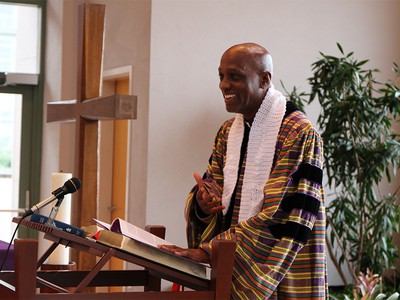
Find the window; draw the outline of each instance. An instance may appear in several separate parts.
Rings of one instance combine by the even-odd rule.
[[[13,3],[8,3],[0,2],[0,72],[31,73],[35,74],[39,73],[39,66],[40,62],[39,55],[39,48],[40,24],[39,20],[41,9],[38,5],[24,5]]]

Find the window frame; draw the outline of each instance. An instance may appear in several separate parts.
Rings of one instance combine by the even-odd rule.
[[[41,167],[42,151],[43,110],[44,96],[44,63],[46,30],[46,0],[0,0],[0,2],[16,4],[28,4],[38,6],[41,10],[40,21],[41,19],[40,37],[39,68],[38,81],[37,85],[18,84],[6,86],[0,86],[0,93],[9,93],[22,94],[23,100],[22,108],[21,147],[20,180],[19,197],[19,207],[25,208],[26,204],[26,190],[29,190],[30,205],[40,202],[40,190]],[[36,231],[28,230],[25,228],[19,228],[19,237],[28,238],[35,238],[38,236]]]

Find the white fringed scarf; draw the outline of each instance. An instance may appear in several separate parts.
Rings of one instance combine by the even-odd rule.
[[[278,134],[286,108],[286,100],[284,96],[271,85],[253,121],[250,131],[247,152],[246,164],[242,189],[239,216],[239,222],[246,220],[260,212],[263,204],[264,196],[264,186],[268,179],[270,174],[273,162]],[[243,140],[244,130],[244,119],[242,114],[237,114],[228,135],[226,161],[224,168],[224,186],[222,198],[222,203],[225,207],[223,214],[227,213],[231,199],[237,180],[239,166],[241,145]]]

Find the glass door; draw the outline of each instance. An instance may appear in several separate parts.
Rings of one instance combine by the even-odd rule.
[[[0,225],[2,229],[0,232],[0,240],[9,241],[15,228],[15,224],[11,222],[12,218],[31,206],[30,199],[31,186],[32,162],[31,160],[33,151],[32,146],[32,130],[35,126],[31,123],[33,119],[32,108],[33,87],[26,86],[22,87],[0,87],[0,191],[1,195],[0,202]]]
[[[43,68],[43,62],[39,59],[43,56],[44,32],[42,26],[46,11],[45,6],[46,0],[0,0],[0,197],[0,240],[9,242],[15,227],[12,218],[25,211],[26,208],[39,201],[41,154],[41,142],[43,111],[43,77],[40,73]],[[35,237],[35,233],[29,232],[21,227],[18,231],[18,237]],[[42,79],[34,82],[28,80],[33,75]]]

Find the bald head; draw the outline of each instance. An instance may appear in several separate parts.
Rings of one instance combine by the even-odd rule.
[[[272,67],[272,60],[268,51],[263,47],[254,43],[245,43],[232,46],[222,54],[218,70],[220,79],[219,87],[223,94],[227,111],[243,114],[245,121],[252,122],[271,85]]]
[[[268,71],[272,77],[273,71],[273,66],[272,57],[267,49],[258,44],[254,43],[243,43],[239,44],[233,46],[229,48],[224,52],[223,56],[227,54],[232,55],[232,54],[237,55],[243,57],[241,58],[249,63],[255,64],[254,66],[260,73]]]

